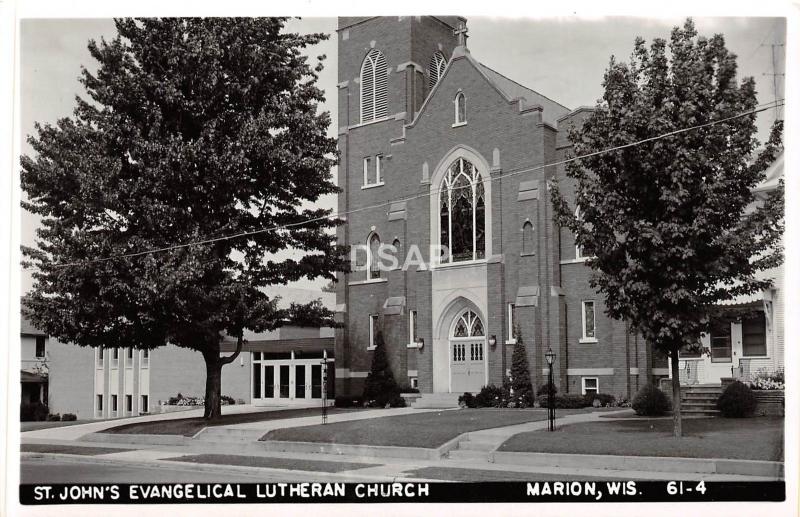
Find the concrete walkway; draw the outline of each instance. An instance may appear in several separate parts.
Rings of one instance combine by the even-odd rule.
[[[49,439],[56,440],[78,440],[81,436],[102,431],[110,428],[133,423],[170,420],[188,418],[199,417],[203,415],[204,410],[201,408],[189,410],[155,414],[126,418],[103,420],[70,426],[58,427],[22,432],[21,436],[23,440],[28,438],[45,440]],[[239,414],[266,411],[276,411],[290,409],[297,409],[303,406],[281,407],[267,407],[248,405],[225,405],[221,407],[223,415]]]

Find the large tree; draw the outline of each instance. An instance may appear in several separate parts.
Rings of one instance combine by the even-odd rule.
[[[752,190],[764,177],[763,172],[781,150],[781,126],[777,123],[766,145],[756,154],[755,124],[756,94],[752,77],[736,82],[736,56],[727,50],[722,36],[699,37],[690,19],[681,27],[674,28],[669,42],[656,38],[649,47],[638,37],[629,65],[612,59],[604,77],[604,95],[582,127],[569,133],[576,157],[590,155],[567,164],[567,182],[574,190],[574,199],[554,185],[551,191],[557,222],[571,230],[589,258],[592,286],[605,296],[607,315],[624,320],[649,343],[671,359],[674,413],[674,435],[681,436],[678,352],[697,343],[702,333],[708,330],[715,303],[762,290],[771,283],[762,273],[782,262],[783,202],[782,187],[762,203],[756,205]],[[710,125],[660,138],[653,137],[704,124]],[[650,138],[654,140],[613,151],[602,151]]]
[[[58,339],[83,346],[153,348],[169,343],[202,353],[206,366],[205,418],[220,416],[221,369],[241,352],[244,330],[267,331],[289,323],[301,325],[330,324],[332,314],[319,303],[282,307],[262,289],[307,277],[335,279],[335,271],[344,268],[344,251],[336,243],[330,211],[314,206],[321,196],[338,192],[330,177],[335,160],[335,140],[326,136],[330,115],[318,109],[324,93],[315,85],[324,55],[311,65],[303,51],[328,36],[286,32],[284,18],[116,19],[117,36],[111,41],[89,42],[89,51],[99,64],[96,74],[83,69],[81,79],[89,99],[78,97],[73,117],[38,127],[29,141],[35,153],[22,158],[22,186],[28,197],[24,208],[43,217],[35,248],[24,248],[25,265],[33,268],[34,286],[25,301],[25,310],[35,325]],[[225,356],[220,350],[225,335],[237,339],[235,353]]]

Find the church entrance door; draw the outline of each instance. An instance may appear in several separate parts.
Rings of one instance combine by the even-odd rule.
[[[485,346],[486,342],[484,326],[479,316],[470,310],[466,310],[456,318],[451,329],[449,344],[451,387],[452,393],[477,392],[486,384]]]

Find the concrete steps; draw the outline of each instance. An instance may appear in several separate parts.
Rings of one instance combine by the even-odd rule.
[[[438,409],[436,408],[448,409],[460,407],[458,401],[459,394],[455,393],[426,393],[412,402],[412,408],[423,408]]]
[[[720,413],[716,407],[717,400],[722,392],[722,386],[706,385],[699,385],[695,386],[681,387],[681,405],[682,413],[688,416],[718,416]]]

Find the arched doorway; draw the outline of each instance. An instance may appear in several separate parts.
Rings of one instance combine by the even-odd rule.
[[[454,320],[450,330],[449,343],[451,389],[452,393],[477,392],[486,384],[486,364],[485,353],[486,341],[484,324],[480,317],[471,309],[467,309],[459,314]]]

